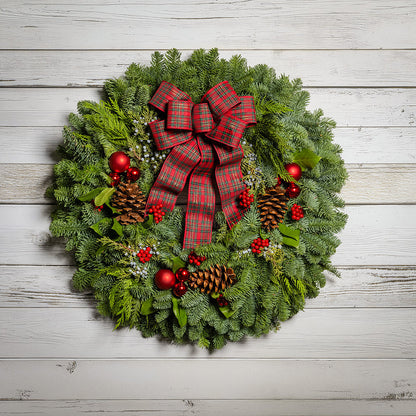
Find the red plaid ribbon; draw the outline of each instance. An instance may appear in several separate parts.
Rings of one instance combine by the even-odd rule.
[[[194,104],[189,96],[172,84],[163,81],[149,103],[166,114],[166,120],[151,122],[150,126],[157,148],[161,150],[172,148],[150,192],[147,207],[160,204],[170,211],[174,208],[177,197],[183,189],[190,174],[190,178],[184,240],[183,248],[192,248],[199,244],[210,243],[215,209],[214,174],[218,187],[223,211],[230,227],[240,220],[244,211],[238,207],[237,196],[245,189],[240,168],[240,164],[243,154],[240,140],[246,127],[256,125],[256,117],[253,96],[238,96],[227,80],[211,88],[203,97],[200,104]]]

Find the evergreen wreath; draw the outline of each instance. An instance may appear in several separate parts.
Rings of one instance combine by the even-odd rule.
[[[66,238],[66,250],[73,251],[78,268],[73,277],[73,286],[79,290],[93,290],[99,312],[114,319],[116,328],[126,326],[140,330],[144,337],[159,335],[177,343],[194,343],[210,349],[221,349],[229,341],[238,341],[247,335],[258,337],[274,329],[304,307],[305,298],[316,297],[325,283],[325,269],[338,275],[330,260],[340,242],[336,235],[345,225],[348,216],[340,210],[345,204],[338,194],[347,177],[339,146],[332,142],[334,121],[324,117],[321,110],[310,112],[306,110],[309,97],[298,78],[292,81],[286,76],[277,77],[273,69],[265,65],[250,67],[242,56],[233,56],[230,60],[220,59],[217,49],[194,51],[186,61],[175,48],[163,54],[154,52],[150,66],[131,64],[123,77],[106,81],[104,87],[105,97],[101,102],[84,101],[78,102],[78,114],[69,114],[69,124],[63,131],[64,143],[57,149],[62,158],[54,167],[54,182],[46,193],[57,202],[50,228],[53,236]],[[169,154],[175,152],[156,143],[157,125],[164,129],[166,114],[157,107],[157,95],[166,87],[176,93],[181,105],[203,102],[207,91],[216,93],[218,85],[234,90],[243,108],[246,99],[255,105],[255,121],[243,123],[240,144],[244,152],[236,165],[241,166],[242,177],[232,190],[233,196],[229,202],[240,216],[229,225],[223,209],[217,209],[210,240],[191,245],[184,241],[186,198],[172,209],[167,209],[163,198],[149,203],[149,197]],[[175,108],[175,101],[169,104],[173,114],[167,124],[178,124],[175,135],[197,136],[200,144],[207,145],[211,132],[204,135],[185,131],[182,122],[189,123],[190,110],[183,114],[183,108]],[[179,176],[182,162],[172,158],[170,182]],[[212,181],[211,169],[203,180]],[[223,180],[218,187],[230,185]]]

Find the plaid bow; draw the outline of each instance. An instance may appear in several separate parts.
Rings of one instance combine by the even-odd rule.
[[[172,149],[164,163],[148,197],[147,206],[162,204],[167,210],[172,210],[179,194],[184,188],[187,178],[191,174],[189,184],[188,201],[183,248],[192,248],[199,244],[210,243],[215,210],[214,173],[218,188],[223,212],[230,227],[240,220],[243,214],[237,203],[237,197],[245,189],[240,168],[240,162],[244,155],[240,140],[246,127],[256,124],[254,101],[251,96],[238,96],[227,80],[211,88],[203,97],[200,104],[194,104],[189,96],[172,84],[163,81],[149,103],[166,114],[166,120],[155,121],[149,124],[158,150]]]

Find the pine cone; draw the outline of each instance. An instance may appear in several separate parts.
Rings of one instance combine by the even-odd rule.
[[[199,288],[203,294],[204,293],[210,294],[213,292],[217,293],[224,290],[236,282],[236,276],[233,269],[218,265],[215,265],[206,270],[199,270],[191,274],[189,279],[188,284],[190,288],[195,289]]]
[[[112,206],[118,210],[121,214],[116,219],[123,225],[132,224],[144,221],[144,215],[146,203],[145,198],[139,187],[136,183],[120,183],[112,198],[111,202]]]
[[[258,210],[260,214],[262,226],[264,228],[267,230],[278,228],[279,225],[283,220],[284,215],[287,210],[286,202],[290,199],[286,195],[284,189],[277,185],[275,187],[267,189],[263,195],[258,198]]]

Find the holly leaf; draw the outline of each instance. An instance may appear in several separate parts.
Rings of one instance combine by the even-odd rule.
[[[113,219],[113,225],[111,229],[114,230],[121,238],[123,235],[123,228],[121,224],[115,219]]]
[[[148,219],[144,222],[142,223],[143,227],[147,229],[148,228],[149,228],[153,225],[154,219],[154,218],[153,214],[149,214],[148,217]]]
[[[173,297],[172,299],[173,309],[174,314],[178,321],[178,323],[180,327],[184,327],[187,323],[187,314],[185,309],[179,306],[179,302],[177,298]]]
[[[293,162],[298,164],[302,169],[303,170],[307,168],[313,169],[317,164],[320,160],[322,158],[312,151],[306,148],[298,152],[293,155]]]
[[[94,202],[96,206],[100,206],[105,204],[110,201],[110,199],[112,195],[115,191],[115,188],[111,187],[113,188],[105,188],[95,197]]]
[[[78,199],[83,202],[89,202],[94,199],[95,199],[97,195],[101,193],[106,188],[102,187],[100,187],[91,191],[84,195],[79,197]],[[100,205],[102,205],[101,203]]]
[[[141,314],[146,316],[152,314],[155,310],[153,307],[153,297],[152,297],[142,302],[141,306],[140,311]]]
[[[103,234],[100,227],[101,224],[109,223],[112,220],[109,218],[104,218],[93,225],[89,227],[94,230],[99,236],[103,236]]]
[[[283,238],[282,242],[287,245],[294,247],[298,247],[299,244],[300,230],[295,230],[283,224],[279,224],[279,232],[282,234]]]
[[[186,266],[186,264],[180,257],[176,256],[171,259],[172,261],[172,269],[173,273],[176,273],[177,270]]]
[[[219,309],[221,312],[227,319],[231,317],[231,316],[236,312],[232,310],[228,304],[227,306],[219,307]]]

